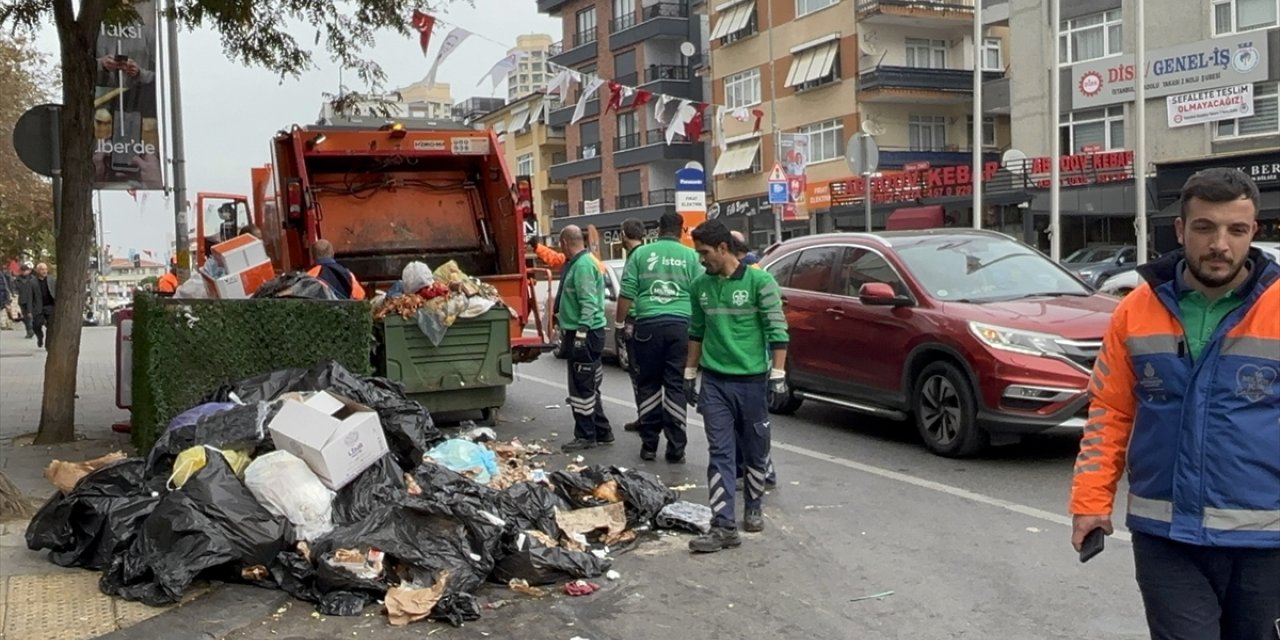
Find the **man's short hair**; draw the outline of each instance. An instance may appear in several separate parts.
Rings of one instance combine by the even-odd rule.
[[[643,241],[646,233],[644,225],[639,219],[633,218],[628,218],[621,224],[621,230],[624,237],[631,240],[639,241]]]
[[[329,258],[333,258],[335,254],[334,247],[330,241],[323,239],[318,239],[312,248],[312,255],[313,259],[317,260]]]
[[[682,233],[684,228],[684,218],[679,213],[668,211],[661,215],[658,222],[659,233],[665,235],[678,235]]]
[[[1236,168],[1218,167],[1201,170],[1188,179],[1180,191],[1180,217],[1185,221],[1189,213],[1190,200],[1194,198],[1213,203],[1223,203],[1246,198],[1254,204],[1255,217],[1260,207],[1260,196],[1258,187],[1248,175]]]
[[[729,229],[719,220],[709,220],[701,224],[693,230],[692,235],[693,242],[716,248],[721,244],[725,244],[730,250],[734,249],[735,243]]]

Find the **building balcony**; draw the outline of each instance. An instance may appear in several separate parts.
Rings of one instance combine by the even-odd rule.
[[[984,26],[1008,26],[1010,17],[1010,0],[982,0],[983,16],[983,22]]]
[[[958,26],[971,23],[974,17],[974,0],[857,0],[856,13],[858,21],[862,23],[905,26],[923,26],[934,27],[948,25]]]
[[[578,146],[575,160],[565,158],[562,163],[552,164],[548,176],[549,180],[555,182],[562,182],[570,178],[600,173],[602,169],[600,154],[600,142]]]
[[[627,195],[619,195],[616,199],[616,209],[621,210],[637,208],[644,206],[644,199],[643,194],[629,194]]]
[[[938,69],[880,65],[859,74],[857,88],[860,102],[897,103],[952,104],[964,102],[972,99],[973,72],[966,69]],[[983,71],[984,83],[1004,78],[1003,71]]]
[[[643,41],[658,38],[667,38],[682,41],[692,39],[689,5],[682,2],[660,2],[640,8],[636,13],[619,16],[610,22],[609,47],[614,50],[630,46]]]
[[[568,5],[569,5],[571,0],[537,0],[537,8],[539,13],[551,15],[556,15]]]
[[[624,148],[616,145],[613,157],[613,166],[619,168],[649,164],[665,160],[676,161],[702,160],[702,148],[700,144],[694,144],[680,137],[671,145],[666,144],[664,129],[659,128],[646,131],[644,144],[640,144],[638,135],[628,137],[628,142],[634,141],[636,146]]]
[[[569,125],[576,107],[576,101],[569,103],[564,106],[551,111],[548,117],[548,125],[552,127],[563,127]],[[598,98],[588,101],[584,110],[584,118],[592,118],[600,114],[600,102]]]
[[[884,147],[880,147],[879,164],[880,168],[901,169],[910,164],[926,163],[931,167],[937,167],[957,165],[972,165],[972,148],[950,145],[942,148],[932,149],[919,149]],[[987,147],[983,152],[984,162],[999,162],[1001,153],[994,147]]]
[[[650,65],[643,70],[642,75],[638,74],[641,80],[640,87],[657,94],[696,100],[701,100],[701,82],[694,82],[696,77],[688,66],[680,65]]]
[[[551,213],[551,218],[563,218],[569,216],[569,206],[567,202],[556,202],[552,204]]]
[[[580,65],[596,58],[598,54],[598,44],[599,28],[595,28],[575,33],[563,43],[561,52],[550,57],[548,61],[562,66],[573,67]]]

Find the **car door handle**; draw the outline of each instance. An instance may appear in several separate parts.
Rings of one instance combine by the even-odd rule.
[[[840,308],[832,307],[833,308],[828,308],[824,311],[839,316],[844,316],[845,312]]]
[[[785,307],[788,306],[789,302],[787,298],[785,297],[781,297],[781,305]]]

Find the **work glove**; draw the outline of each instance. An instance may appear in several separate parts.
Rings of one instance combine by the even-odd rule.
[[[786,382],[786,374],[784,370],[774,368],[770,370],[768,381],[769,385],[769,391],[774,394],[779,395],[785,395],[788,391],[788,386]]]
[[[698,402],[697,375],[698,370],[695,366],[694,368],[685,368],[684,373],[684,389],[687,405],[696,407]]]
[[[573,348],[574,357],[580,361],[585,361],[588,357],[587,331],[581,330],[574,333]]]
[[[625,341],[630,341],[634,338],[635,328],[635,322],[629,318],[623,322],[620,328],[622,329],[622,335]]]
[[[540,238],[536,235],[532,235],[528,238],[527,243],[531,250],[535,250],[540,244]]]

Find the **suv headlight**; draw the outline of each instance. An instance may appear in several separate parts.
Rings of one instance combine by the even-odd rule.
[[[1037,356],[1064,355],[1064,351],[1057,341],[1063,338],[1056,335],[1008,328],[974,321],[970,321],[969,326],[972,334],[989,347],[1024,354]]]

